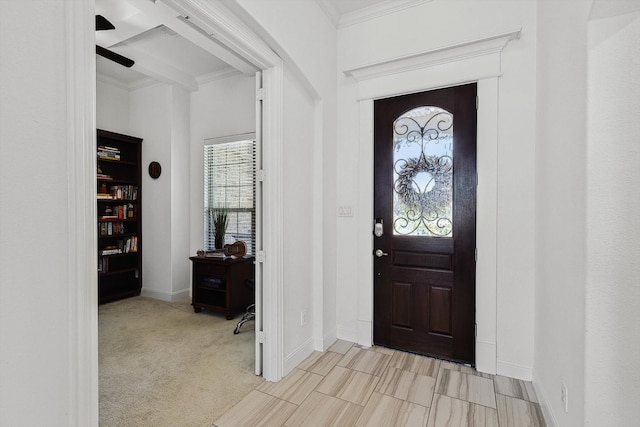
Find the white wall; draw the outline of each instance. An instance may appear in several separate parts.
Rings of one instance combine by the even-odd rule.
[[[285,68],[284,87],[285,120],[284,125],[284,179],[284,232],[283,241],[285,261],[284,266],[284,311],[285,315],[284,330],[284,372],[288,372],[306,358],[313,347],[313,322],[315,313],[313,311],[313,241],[308,234],[312,230],[310,222],[314,214],[313,175],[314,148],[314,103],[299,82]],[[301,318],[303,311],[307,317],[306,324],[302,325]]]
[[[583,426],[584,369],[585,227],[586,190],[585,186],[586,118],[586,23],[589,9],[586,2],[557,2],[553,4],[542,1],[538,3],[537,125],[536,172],[536,292],[535,376],[534,380],[545,407],[560,425]],[[570,411],[565,414],[561,398],[561,381],[567,385],[570,398]]]
[[[640,345],[638,330],[640,323],[640,244],[640,198],[637,193],[640,180],[640,148],[638,144],[640,132],[640,35],[640,2],[634,2],[635,12],[609,17],[596,16],[589,22],[588,79],[588,115],[586,164],[588,189],[586,227],[587,258],[586,267],[586,330],[584,426],[629,426],[638,424],[637,405],[640,400],[640,371],[637,367]],[[603,2],[605,14],[615,9],[611,3]]]
[[[240,74],[235,74],[225,78],[216,80],[200,85],[198,91],[191,93],[190,102],[190,162],[189,166],[190,174],[190,198],[189,202],[190,210],[189,252],[193,254],[204,248],[204,226],[203,217],[204,203],[203,199],[204,195],[203,167],[204,163],[203,146],[205,139],[255,132],[255,77],[247,77]]]
[[[124,134],[129,134],[130,105],[129,94],[129,90],[121,85],[116,84],[104,78],[98,77],[96,83],[96,125],[98,129],[106,130]]]
[[[172,294],[172,196],[172,182],[173,178],[172,161],[172,128],[172,90],[170,86],[160,83],[135,90],[130,93],[130,131],[132,136],[142,138],[142,208],[143,294],[170,301]],[[157,179],[151,179],[145,168],[151,161],[158,161],[162,167],[162,175]]]
[[[191,290],[190,279],[190,269],[188,258],[191,254],[189,249],[190,211],[190,93],[176,86],[171,86],[171,93],[171,227],[171,258],[172,262],[171,297],[174,300],[188,296]],[[142,171],[148,176],[146,169]],[[144,167],[149,163],[143,163]]]
[[[535,3],[530,1],[444,1],[436,0],[403,11],[342,28],[338,32],[338,72],[344,70],[492,36],[522,28],[521,39],[510,43],[502,53],[502,75],[499,80],[498,110],[497,258],[497,372],[530,380],[533,366],[534,222],[535,68],[535,38],[536,28]],[[368,182],[358,182],[359,153],[355,146],[360,134],[356,83],[342,74],[339,87],[338,143],[340,148],[338,164],[338,205],[353,205],[354,196],[361,192],[373,192],[373,178]],[[353,224],[371,224],[373,219],[355,210],[353,219],[342,220],[336,239],[338,259],[338,337],[355,337],[362,326],[351,303],[356,298],[362,298],[357,289],[358,272],[353,269],[361,249],[354,238]],[[424,87],[429,89],[433,83],[425,80]]]
[[[81,167],[68,161],[82,142],[90,146],[92,141],[79,141],[69,124],[73,113],[70,109],[74,81],[70,79],[67,32],[67,9],[63,2],[35,1],[26,2],[0,1],[0,10],[0,251],[0,426],[81,425],[74,417],[74,390],[82,389],[93,395],[81,377],[77,359],[86,336],[80,336],[73,316],[78,313],[73,296],[80,297],[79,286],[91,286],[73,273],[76,261],[72,239],[83,226],[81,217],[75,224],[71,222],[73,198],[85,202],[85,194],[75,194],[69,178]],[[92,111],[87,111],[91,121],[82,125],[93,126]],[[84,360],[83,366],[92,366],[92,361]],[[83,259],[90,269],[95,265]],[[93,401],[88,395],[85,402]]]

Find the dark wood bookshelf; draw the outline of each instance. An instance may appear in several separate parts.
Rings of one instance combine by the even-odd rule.
[[[96,186],[97,194],[112,194],[119,187],[128,186],[135,191],[135,197],[121,198],[97,198],[98,246],[97,250],[98,262],[98,294],[99,304],[133,296],[140,295],[142,286],[142,235],[141,212],[141,180],[142,176],[141,159],[141,147],[142,139],[104,130],[97,130],[97,160],[98,174],[105,174],[96,178]],[[127,251],[127,244],[129,252],[101,255],[103,250],[117,248]],[[112,215],[118,215],[119,208],[126,217],[102,219],[101,217],[108,213],[109,208]],[[118,159],[100,157],[101,150],[119,156]],[[111,234],[102,233],[110,230]],[[135,240],[135,250],[132,248]]]
[[[102,162],[109,163],[116,163],[122,165],[134,165],[132,166],[138,165],[134,162],[122,160],[115,160],[104,158],[98,157],[98,160]]]

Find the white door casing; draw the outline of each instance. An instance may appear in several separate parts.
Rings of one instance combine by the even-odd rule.
[[[263,341],[263,301],[262,297],[263,281],[263,219],[262,208],[263,210],[263,180],[264,176],[263,172],[262,151],[262,103],[263,97],[262,76],[262,72],[257,72],[255,77],[256,89],[256,95],[255,106],[256,112],[256,131],[255,136],[256,156],[255,205],[255,247],[257,252],[255,266],[255,273],[254,308],[255,318],[254,322],[255,334],[255,375],[261,375],[263,370],[263,351],[262,347]]]
[[[95,188],[85,184],[95,181],[95,78],[95,34],[94,30],[95,0],[84,2],[65,2],[65,19],[64,28],[68,28],[64,53],[67,64],[67,115],[69,171],[68,175],[69,211],[69,263],[70,281],[67,289],[69,305],[69,328],[74,336],[70,343],[70,352],[68,426],[98,426],[98,348],[96,259],[91,255],[95,246],[95,206],[88,201],[95,200]],[[283,64],[280,58],[220,3],[201,0],[168,0],[163,2],[187,10],[216,33],[218,40],[263,71],[263,84],[265,96],[263,103],[263,139],[266,149],[263,153],[264,168],[268,178],[264,183],[264,230],[263,234],[265,251],[263,301],[266,308],[263,314],[265,335],[263,376],[270,381],[278,381],[283,375],[283,314],[283,257],[282,253],[283,181],[282,171],[283,131]]]
[[[493,374],[497,373],[497,215],[498,115],[499,79],[501,72],[500,53],[511,40],[519,39],[521,30],[506,33],[444,48],[346,70],[345,74],[354,78],[357,83],[360,120],[359,125],[359,151],[362,164],[358,173],[359,188],[368,188],[372,191],[359,191],[358,211],[364,213],[358,227],[358,246],[361,250],[358,255],[358,343],[367,346],[373,345],[373,267],[371,229],[373,218],[373,100],[382,98],[430,90],[478,81],[478,100],[477,167],[478,175],[477,204],[477,231],[476,238],[479,257],[476,264],[476,366],[479,371]]]

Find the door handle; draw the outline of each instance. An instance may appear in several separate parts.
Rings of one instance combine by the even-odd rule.
[[[374,253],[376,257],[388,256],[388,253],[384,252],[380,249],[377,249]]]

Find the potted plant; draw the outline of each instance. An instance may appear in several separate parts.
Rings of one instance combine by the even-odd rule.
[[[209,212],[212,216],[213,225],[214,231],[214,243],[215,249],[221,249],[224,244],[224,240],[228,223],[228,208],[214,208]]]

